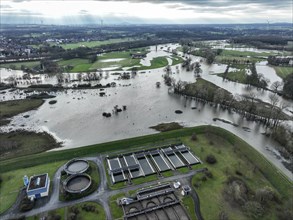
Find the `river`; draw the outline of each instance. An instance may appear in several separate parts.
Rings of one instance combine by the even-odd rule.
[[[2,127],[1,131],[7,131],[20,128],[29,130],[46,131],[54,135],[59,141],[63,141],[63,147],[55,150],[66,149],[127,138],[156,133],[158,132],[148,127],[164,122],[177,122],[187,127],[202,125],[212,125],[221,127],[235,134],[250,144],[276,166],[286,175],[293,180],[292,173],[281,163],[286,160],[281,157],[275,149],[278,144],[261,134],[265,131],[264,127],[254,122],[250,122],[242,118],[240,115],[205,105],[197,103],[193,100],[186,101],[183,97],[168,93],[168,87],[164,85],[162,75],[164,72],[163,68],[158,69],[141,71],[135,77],[128,80],[116,80],[117,76],[111,75],[112,71],[109,71],[109,76],[102,79],[100,83],[104,84],[115,81],[118,87],[109,88],[105,89],[106,96],[100,98],[98,89],[82,90],[70,90],[52,93],[56,95],[57,104],[51,105],[46,101],[38,110],[34,110],[14,117],[8,126]],[[238,83],[224,81],[215,74],[225,71],[226,66],[214,64],[210,66],[202,63],[203,72],[202,77],[235,94],[243,94],[248,92],[246,86]],[[176,66],[172,67],[173,76],[177,79],[192,82],[196,80],[194,76],[193,72],[185,72],[178,64],[179,73],[176,73]],[[16,98],[23,98],[26,96],[19,90],[0,94],[0,100],[6,100]],[[126,104],[127,110],[114,115],[109,118],[102,117],[102,112],[111,112],[115,105],[121,106]],[[261,91],[254,89],[261,100],[267,100],[269,92],[265,91]],[[237,127],[218,121],[213,121],[213,118],[221,118],[236,124],[241,125]],[[51,82],[55,79],[45,77],[43,82]],[[280,98],[282,102],[286,102],[292,106],[292,102]],[[175,110],[182,110],[184,114],[175,114]],[[156,88],[156,82],[161,82],[161,88]],[[153,57],[155,57],[154,47],[151,47]],[[260,63],[261,68],[271,68]],[[25,119],[23,115],[30,115]],[[242,128],[248,126],[248,130]],[[197,60],[196,56],[191,59]],[[167,45],[165,48],[173,45]],[[194,110],[192,107],[198,107]],[[162,50],[158,53],[162,54]]]

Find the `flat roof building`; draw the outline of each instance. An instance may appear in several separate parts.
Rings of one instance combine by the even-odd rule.
[[[30,177],[29,183],[26,190],[28,198],[31,199],[35,199],[47,196],[49,195],[50,181],[48,174],[49,173],[44,173],[46,174],[35,175]]]

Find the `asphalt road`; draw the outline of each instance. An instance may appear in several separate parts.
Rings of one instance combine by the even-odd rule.
[[[103,159],[100,155],[96,157],[92,157],[82,158],[84,159],[92,161],[96,163],[98,167],[100,176],[100,184],[98,188],[95,192],[90,195],[77,200],[69,201],[59,201],[60,176],[63,166],[58,169],[54,176],[53,183],[53,189],[50,194],[50,198],[48,203],[41,207],[33,209],[29,211],[24,213],[20,213],[17,207],[18,206],[14,206],[2,215],[0,217],[1,220],[5,220],[18,218],[22,216],[33,216],[41,213],[68,206],[71,206],[79,203],[92,201],[100,204],[103,208],[105,212],[107,220],[112,220],[112,217],[109,205],[109,198],[114,195],[120,193],[125,193],[129,191],[135,190],[159,183],[160,182],[170,182],[178,180],[190,183],[191,177],[197,173],[202,171],[204,169],[193,170],[185,174],[179,174],[174,176],[163,178],[159,180],[148,182],[143,183],[138,185],[131,185],[125,188],[114,190],[109,189],[107,184],[106,169],[104,170]],[[200,220],[202,219],[199,208],[199,201],[195,191],[191,195],[194,200],[196,205],[195,209],[197,217]]]

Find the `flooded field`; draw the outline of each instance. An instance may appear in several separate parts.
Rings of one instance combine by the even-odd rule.
[[[93,85],[99,83],[104,84],[116,81],[117,86],[104,89],[105,96],[101,97],[99,89],[76,90],[72,89],[51,93],[56,95],[57,104],[51,105],[47,101],[38,109],[24,114],[29,116],[24,119],[23,114],[15,116],[9,125],[1,129],[5,131],[23,129],[41,131],[46,131],[54,135],[59,140],[64,142],[63,147],[57,150],[66,149],[149,134],[158,133],[148,127],[167,122],[178,122],[187,127],[202,125],[212,125],[221,127],[230,131],[246,141],[284,172],[288,176],[292,175],[282,164],[283,159],[274,151],[274,147],[279,145],[260,133],[265,132],[265,128],[256,123],[245,120],[240,115],[198,103],[192,100],[168,93],[168,87],[164,85],[162,74],[164,74],[164,68],[141,71],[134,77],[128,80],[117,80],[117,75],[110,75],[114,71],[103,72],[103,78],[99,81],[91,81]],[[256,93],[258,98],[268,102],[270,92],[253,88],[248,89],[246,85],[233,82],[225,81],[215,74],[225,72],[226,65],[219,64],[207,65],[202,63],[202,78],[207,80],[229,91],[235,95],[247,94],[252,91]],[[193,72],[187,72],[178,65],[179,73],[176,72],[176,66],[172,66],[173,78],[193,83],[196,79]],[[257,63],[257,70],[262,73],[272,81],[281,81],[272,68],[262,63]],[[177,45],[165,45],[156,52],[155,47],[151,47],[151,51],[144,60],[145,64],[155,57],[169,54],[165,51],[168,47],[176,49]],[[5,100],[25,98],[26,94],[21,90],[0,94],[0,100]],[[12,74],[21,74],[21,71],[9,71],[1,69],[1,79]],[[56,78],[41,76],[43,83],[57,83]],[[115,105],[122,106],[127,106],[127,110],[117,113],[112,112]],[[239,125],[238,127],[218,121],[214,121],[213,118],[220,118]],[[287,111],[293,107],[291,102],[280,97],[280,101],[288,105]],[[103,117],[103,112],[111,112],[113,117]],[[175,110],[181,110],[184,114],[175,114]],[[156,87],[156,81],[161,83],[160,89]],[[194,62],[200,57],[192,57]],[[76,76],[73,72],[72,77]]]

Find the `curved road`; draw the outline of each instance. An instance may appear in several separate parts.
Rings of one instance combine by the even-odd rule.
[[[107,220],[111,220],[112,218],[111,212],[109,206],[109,198],[114,195],[120,193],[125,193],[129,191],[135,190],[152,185],[157,184],[160,180],[150,181],[152,182],[147,182],[137,185],[132,185],[125,188],[114,190],[109,189],[107,183],[106,171],[105,171],[103,163],[103,157],[99,155],[98,157],[92,157],[82,158],[84,159],[92,161],[96,163],[98,167],[100,176],[100,184],[97,190],[93,193],[85,197],[76,200],[70,201],[59,201],[60,176],[63,166],[58,169],[54,176],[53,183],[53,189],[50,196],[49,202],[42,207],[36,208],[24,213],[20,213],[18,209],[14,206],[10,209],[0,216],[1,220],[5,220],[18,218],[24,215],[27,216],[33,216],[45,212],[64,207],[74,205],[79,203],[91,201],[99,203],[105,211],[106,216]],[[169,181],[182,180],[190,183],[191,177],[197,173],[202,171],[203,169],[193,170],[187,173],[164,178],[161,179],[165,182]],[[198,220],[202,220],[199,207],[199,200],[197,195],[193,190],[191,195],[194,200],[195,204],[195,209]]]

